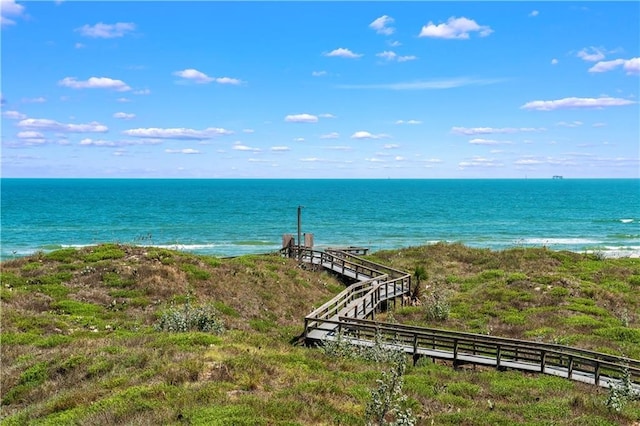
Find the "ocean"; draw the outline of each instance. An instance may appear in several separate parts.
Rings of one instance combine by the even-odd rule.
[[[24,179],[2,178],[1,182],[0,255],[3,260],[43,251],[105,243],[120,243],[156,246],[218,256],[271,252],[280,248],[283,233],[297,234],[297,209],[301,206],[301,231],[313,234],[316,247],[363,246],[375,251],[428,244],[443,241],[499,250],[514,247],[547,247],[554,250],[595,251],[611,256],[640,256],[640,179],[413,180],[271,179],[200,179]]]

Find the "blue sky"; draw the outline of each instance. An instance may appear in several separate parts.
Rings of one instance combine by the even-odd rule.
[[[1,0],[2,174],[7,177],[352,178],[460,178],[639,177],[640,6],[638,2],[272,2],[21,2]]]

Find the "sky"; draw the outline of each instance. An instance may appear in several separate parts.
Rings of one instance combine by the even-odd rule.
[[[1,173],[3,177],[194,178],[547,178],[640,178],[640,2],[307,2],[29,1],[1,0]]]

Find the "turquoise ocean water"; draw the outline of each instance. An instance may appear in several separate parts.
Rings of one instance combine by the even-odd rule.
[[[640,179],[564,180],[190,180],[104,179],[5,179],[1,179],[1,255],[3,259],[70,246],[76,247],[105,242],[129,243],[158,246],[222,256],[267,252],[279,249],[283,233],[297,234],[297,206],[302,205],[302,231],[314,234],[316,247],[355,245],[368,246],[374,250],[412,246],[444,241],[465,243],[470,246],[502,249],[517,246],[546,246],[552,249],[579,251],[597,250],[613,256],[640,256]]]

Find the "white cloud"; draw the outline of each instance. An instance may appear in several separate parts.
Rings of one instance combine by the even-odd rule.
[[[242,151],[258,152],[262,151],[258,148],[255,148],[247,146],[240,142],[236,142],[233,146],[232,148],[233,150]]]
[[[492,145],[509,144],[512,142],[508,141],[501,141],[489,139],[478,138],[474,138],[469,141],[470,144],[481,145]]]
[[[379,139],[384,138],[389,136],[385,134],[373,134],[367,131],[357,131],[351,135],[352,140],[353,139]]]
[[[419,37],[428,37],[450,39],[468,39],[471,32],[478,32],[481,37],[490,35],[493,31],[489,26],[482,26],[478,24],[473,20],[463,17],[460,18],[450,17],[447,22],[436,25],[431,22],[422,28]]]
[[[393,23],[394,19],[386,15],[384,15],[372,21],[369,25],[370,28],[376,31],[376,33],[384,35],[389,35],[394,34],[395,28],[388,26]]]
[[[501,167],[504,165],[498,162],[494,159],[479,157],[473,157],[472,159],[460,162],[458,165],[460,169],[471,168],[471,167],[476,168],[490,168]]]
[[[118,119],[129,120],[135,118],[136,116],[135,114],[131,113],[118,112],[113,114],[113,117]]]
[[[74,44],[74,47],[77,49],[81,49],[87,46],[81,43],[78,42]]]
[[[377,53],[376,56],[384,59],[388,61],[391,61],[404,62],[417,59],[417,57],[413,55],[402,56],[398,56],[395,52],[391,51],[382,51],[384,52]]]
[[[337,118],[336,116],[330,113],[325,113],[323,114],[319,114],[318,117],[325,118]]]
[[[14,20],[9,18],[9,16],[13,18],[21,17],[23,14],[25,9],[24,6],[16,3],[15,0],[2,0],[0,4],[0,23],[2,27],[4,27],[17,24]]]
[[[404,82],[381,84],[349,85],[338,85],[337,88],[346,89],[369,89],[392,90],[431,90],[448,89],[466,86],[475,86],[495,84],[504,80],[500,79],[478,79],[463,77],[459,78],[443,79],[438,79],[423,81]]]
[[[596,73],[607,72],[613,70],[621,66],[629,75],[636,74],[640,73],[640,57],[637,57],[626,60],[624,59],[618,59],[607,61],[599,61],[587,71]]]
[[[629,74],[639,74],[640,72],[640,57],[637,57],[627,60],[623,66],[624,70]]]
[[[75,30],[84,36],[94,38],[117,38],[121,37],[133,31],[137,28],[134,23],[125,23],[105,24],[101,22],[91,26],[87,24]]]
[[[94,140],[90,138],[85,138],[80,141],[79,145],[84,146],[110,147],[115,147],[119,145],[115,143],[116,142],[105,140]]]
[[[609,97],[591,98],[583,98],[571,97],[556,100],[546,101],[539,100],[528,102],[521,106],[521,109],[548,111],[559,109],[578,108],[601,108],[615,106],[623,106],[637,103],[626,99]]]
[[[172,74],[180,77],[184,79],[193,81],[199,84],[205,84],[214,81],[214,78],[210,77],[203,73],[195,69],[187,69],[175,72]]]
[[[569,122],[561,121],[555,124],[558,126],[561,127],[566,127],[573,128],[581,126],[584,123],[580,121],[575,121]]]
[[[278,152],[290,151],[290,148],[287,146],[273,146],[272,148],[271,146],[271,151]]]
[[[551,60],[551,64],[553,65],[557,65],[559,63],[558,59],[554,58]]]
[[[531,17],[535,17],[539,15],[539,11],[537,10],[532,10],[534,11],[530,12],[529,16]]]
[[[462,127],[454,127],[451,129],[451,133],[461,135],[471,136],[472,135],[500,134],[509,134],[521,132],[533,132],[546,130],[543,128],[503,128],[481,127],[470,128]]]
[[[151,94],[151,91],[148,89],[140,89],[142,90],[137,90],[132,92],[133,94],[138,95],[147,95]]]
[[[131,101],[131,100],[125,97],[121,97],[117,99],[117,102],[124,103],[132,102]]]
[[[327,75],[327,72],[325,71],[314,71],[310,74],[314,77],[318,77],[325,76]]]
[[[402,45],[402,43],[398,41],[388,41],[387,44],[392,47],[397,47]]]
[[[202,153],[198,150],[193,149],[189,148],[184,148],[186,149],[166,149],[165,151],[166,153],[175,154],[184,154],[188,155],[195,154],[200,154]]]
[[[255,130],[247,128],[248,129],[243,129],[242,132],[247,134],[251,134],[255,132]]]
[[[576,56],[586,61],[595,62],[600,61],[605,58],[606,50],[602,48],[588,47],[589,48],[584,48],[578,52]]]
[[[597,122],[591,125],[595,128],[606,127],[607,124],[602,122]]]
[[[227,77],[218,77],[220,78],[215,78],[215,82],[219,84],[238,85],[242,84],[242,81],[239,79]]]
[[[122,133],[129,136],[144,138],[171,139],[186,140],[206,140],[221,135],[228,135],[234,132],[221,128],[209,128],[202,130],[197,130],[186,128],[138,128],[123,131]]]
[[[522,158],[524,159],[519,159],[514,162],[514,164],[519,165],[537,165],[545,163],[543,161],[531,158]]]
[[[329,150],[344,151],[349,151],[353,148],[349,146],[328,146],[324,148]]]
[[[9,110],[11,111],[6,111],[2,112],[2,116],[3,116],[9,119],[14,119],[21,120],[26,118],[27,116],[24,114],[17,111]]]
[[[303,142],[306,140],[302,137],[297,137],[292,140],[295,142]]]
[[[339,48],[323,55],[329,57],[334,57],[351,58],[353,59],[362,57],[364,55],[360,54],[357,54],[346,48]]]
[[[41,96],[40,97],[32,98],[23,98],[22,101],[24,103],[44,103],[46,102],[46,98]]]
[[[302,123],[314,123],[318,122],[318,117],[314,115],[303,113],[304,114],[299,114],[287,115],[284,120],[285,122]]]
[[[383,149],[398,149],[400,146],[397,144],[385,144],[383,147]]]
[[[17,125],[18,127],[30,130],[52,131],[66,133],[104,133],[108,131],[108,127],[97,122],[93,122],[86,124],[66,124],[58,122],[54,120],[46,119],[36,119],[30,118],[20,121]]]
[[[45,137],[42,133],[34,131],[22,131],[17,133],[17,137],[21,139],[40,139]]]
[[[106,77],[91,77],[85,81],[79,81],[74,77],[66,77],[58,82],[58,85],[75,89],[97,88],[106,89],[111,89],[121,92],[132,90],[129,86],[121,80],[113,79]]]
[[[331,133],[321,135],[320,138],[321,139],[335,139],[339,138],[339,133],[335,132],[331,132]]]
[[[398,120],[394,123],[398,125],[406,124],[411,125],[415,125],[422,124],[422,121],[418,120],[413,120]]]

